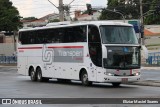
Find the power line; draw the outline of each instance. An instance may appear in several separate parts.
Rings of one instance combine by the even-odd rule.
[[[67,5],[71,5],[75,0],[73,0]]]
[[[43,9],[41,8],[45,9],[44,8],[48,9],[47,6],[45,6],[41,7],[31,8],[22,8],[20,9],[25,10],[38,9]]]

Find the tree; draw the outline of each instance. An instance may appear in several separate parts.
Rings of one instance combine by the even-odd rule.
[[[145,21],[144,19],[145,24],[160,24],[160,13],[157,11],[155,11],[154,14],[152,14],[154,12],[150,12],[147,14],[151,14],[153,15],[150,15],[146,17],[144,17]],[[160,1],[158,0],[151,0],[153,1],[149,3],[153,5],[150,5],[150,8],[148,9],[152,10],[156,10],[157,7],[160,6]]]
[[[12,4],[13,3],[8,0],[0,0],[0,31],[9,31],[9,32],[18,30],[19,27],[22,27],[22,23],[20,22],[20,18],[21,18],[17,9],[17,8],[12,5]]]
[[[124,15],[125,19],[139,19],[140,17],[140,4],[139,0],[108,0],[108,4],[106,5],[108,5],[107,9],[119,11],[120,12]],[[105,20],[105,19],[109,20],[113,20],[117,19],[120,20],[122,19],[120,15],[112,12],[110,12],[104,9],[102,12],[101,16],[100,17],[101,20]],[[154,0],[143,0],[143,11],[144,13],[150,10],[149,9],[148,6],[149,8],[151,4],[150,2]]]
[[[113,12],[108,11],[105,9],[103,9],[102,12],[101,16],[98,18],[101,20],[106,20],[104,19],[110,20],[119,19],[122,17],[120,15]],[[118,0],[108,0],[108,4],[106,5],[108,5],[107,9],[112,10],[116,9],[114,8],[118,6]]]
[[[139,9],[138,5],[137,0],[108,0],[108,4],[107,4],[108,6],[106,10],[105,8],[102,12],[102,15],[100,17],[101,20],[107,19],[110,20],[114,20],[116,19],[121,20],[122,18],[122,16],[118,14],[113,12],[109,12],[107,9],[114,11],[117,11],[123,14],[126,20],[127,19],[134,19],[139,17]]]

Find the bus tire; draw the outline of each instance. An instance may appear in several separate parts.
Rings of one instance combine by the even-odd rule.
[[[32,81],[37,81],[36,74],[34,70],[34,68],[30,68],[30,77]]]
[[[90,81],[88,81],[88,75],[86,71],[85,70],[81,73],[81,77],[82,85],[87,86],[92,85],[92,82]]]
[[[38,82],[42,82],[43,78],[42,80],[42,73],[40,68],[37,68],[36,73],[37,80]]]
[[[36,73],[37,81],[40,82],[45,82],[49,81],[49,78],[44,78],[42,75],[42,73],[41,68],[37,68]]]
[[[112,83],[112,86],[115,87],[119,87],[121,83],[117,82],[119,83]]]

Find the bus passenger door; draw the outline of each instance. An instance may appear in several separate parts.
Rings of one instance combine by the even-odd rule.
[[[90,25],[89,27],[88,25],[88,44],[89,52],[92,63],[90,66],[91,66],[91,70],[92,74],[91,72],[92,75],[94,72],[95,77],[94,81],[95,79],[96,81],[100,79],[98,78],[102,78],[99,76],[101,72],[98,70],[102,68],[102,54],[101,41],[99,31],[97,26]]]

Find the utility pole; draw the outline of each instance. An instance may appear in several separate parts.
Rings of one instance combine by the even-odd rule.
[[[59,7],[58,7],[49,0],[48,0],[51,4],[59,10],[59,19],[60,21],[64,21],[64,9],[66,11],[67,19],[70,20],[70,5],[76,0],[72,0],[68,5],[64,6],[63,4],[63,0],[59,0]]]
[[[59,0],[59,15],[60,21],[64,21],[64,11],[63,0]]]
[[[141,24],[145,23],[144,22],[143,19],[143,11],[142,0],[140,0],[140,12],[141,20]]]
[[[145,46],[144,37],[144,26],[143,13],[143,9],[142,0],[140,0],[140,15],[141,19],[140,17],[141,23],[141,36],[142,42],[141,40],[143,46],[144,44]]]

